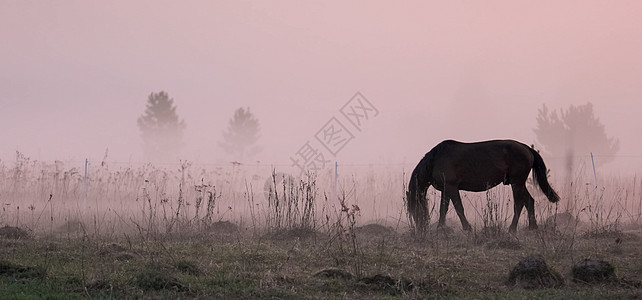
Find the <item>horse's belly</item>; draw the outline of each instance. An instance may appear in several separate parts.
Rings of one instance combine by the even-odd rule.
[[[472,174],[468,174],[468,176],[463,176],[458,179],[459,183],[458,185],[460,190],[463,190],[475,192],[485,191],[489,189],[498,185],[506,180],[506,176],[504,171],[499,169],[492,169],[485,172],[480,172]]]
[[[462,190],[474,192],[478,192],[485,191],[498,185],[501,181],[497,182],[489,182],[485,184],[475,184],[463,183],[463,182],[459,185],[459,189]]]

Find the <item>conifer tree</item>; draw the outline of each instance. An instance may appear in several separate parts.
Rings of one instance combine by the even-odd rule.
[[[227,130],[223,134],[223,141],[219,143],[226,153],[234,156],[234,159],[241,161],[246,158],[253,156],[259,152],[262,149],[256,144],[260,137],[260,126],[259,121],[250,111],[250,109],[239,108],[235,112],[228,124]]]
[[[139,117],[137,122],[140,130],[143,143],[143,149],[147,158],[153,161],[168,161],[178,159],[179,152],[182,145],[183,132],[185,125],[184,120],[179,120],[173,100],[166,92],[162,91],[158,93],[150,93],[144,114]]]

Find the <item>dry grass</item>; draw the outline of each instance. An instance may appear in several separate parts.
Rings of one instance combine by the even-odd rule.
[[[275,169],[261,166],[242,166],[199,168],[185,162],[178,168],[158,168],[151,165],[113,169],[106,164],[90,166],[87,178],[81,170],[59,163],[45,164],[20,156],[12,168],[0,164],[0,226],[8,226],[0,239],[0,256],[5,267],[0,275],[0,284],[9,295],[48,295],[54,298],[112,297],[117,298],[418,298],[611,298],[639,296],[642,266],[638,249],[642,246],[640,238],[641,187],[636,178],[613,180],[606,186],[595,188],[577,179],[567,186],[560,184],[561,204],[553,206],[533,191],[540,231],[526,231],[524,216],[517,234],[509,234],[506,230],[512,214],[512,198],[509,188],[501,186],[484,193],[462,193],[468,219],[475,226],[472,233],[464,234],[452,208],[449,213],[448,228],[435,229],[434,223],[425,235],[414,236],[403,206],[404,170],[345,167],[337,181],[332,174],[319,174],[277,181]],[[540,255],[567,280],[563,287],[527,291],[506,284],[510,271],[521,259],[532,254]],[[596,285],[577,284],[570,279],[571,266],[585,258],[601,259],[612,263],[619,280]],[[432,214],[439,195],[431,189],[428,194],[429,210]],[[37,270],[40,276],[25,277],[29,270]]]

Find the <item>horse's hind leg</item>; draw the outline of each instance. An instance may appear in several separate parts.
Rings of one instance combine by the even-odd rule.
[[[514,216],[511,224],[509,230],[512,232],[516,231],[521,212],[525,205],[527,210],[528,215],[529,225],[529,229],[537,229],[537,227],[534,210],[534,200],[526,188],[525,184],[513,184],[512,186],[514,202]]]
[[[472,229],[471,225],[470,225],[465,216],[464,211],[464,207],[463,207],[459,191],[457,188],[449,188],[451,189],[446,189],[447,193],[446,192],[447,195],[452,201],[458,216],[462,224],[463,229],[467,231],[471,231]]]
[[[446,215],[448,211],[450,202],[450,200],[447,195],[445,191],[442,191],[441,193],[440,212],[438,224],[438,226],[444,226],[445,224]]]
[[[529,225],[529,229],[534,230],[538,228],[535,216],[534,205],[534,199],[530,194],[526,188],[527,187],[524,187],[527,196],[526,200],[527,200],[526,204],[526,208],[528,213]]]

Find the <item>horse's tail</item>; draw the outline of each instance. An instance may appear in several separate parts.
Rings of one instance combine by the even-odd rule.
[[[534,157],[534,162],[532,167],[534,176],[540,188],[549,200],[549,201],[554,203],[559,201],[559,197],[557,193],[553,189],[550,185],[547,179],[547,169],[543,159],[539,153],[532,148],[528,147]]]

